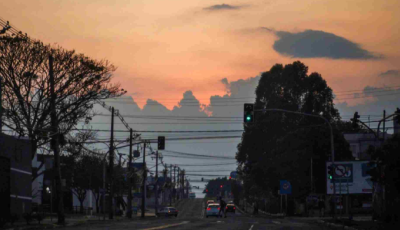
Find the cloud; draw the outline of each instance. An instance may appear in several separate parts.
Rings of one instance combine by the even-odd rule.
[[[388,70],[388,71],[380,73],[379,76],[384,77],[400,77],[400,71],[398,70]]]
[[[203,9],[203,10],[212,11],[231,10],[237,10],[243,8],[243,6],[235,6],[227,4],[219,4],[221,5],[216,4],[218,5],[214,5],[204,8]]]
[[[383,115],[383,110],[386,110],[386,114],[392,114],[400,104],[400,87],[382,87],[366,86],[360,94],[354,96],[356,102],[363,101],[363,103],[359,103],[355,105],[350,105],[346,102],[337,102],[335,103],[343,119],[348,121],[353,116],[354,112],[358,112],[362,116],[362,120],[368,124],[368,115],[371,121],[381,119]],[[371,128],[376,128],[377,123],[371,123]],[[391,127],[393,125],[390,121],[387,127]],[[391,128],[389,131],[392,132]],[[365,101],[365,99],[369,99]]]
[[[328,33],[323,31],[309,30],[301,32],[293,33],[285,31],[278,31],[265,27],[260,27],[259,30],[272,33],[278,36],[279,39],[273,45],[274,50],[283,55],[292,57],[293,58],[319,58],[342,59],[378,59],[383,57],[362,48],[359,44],[353,42],[347,39],[336,35],[332,33]]]

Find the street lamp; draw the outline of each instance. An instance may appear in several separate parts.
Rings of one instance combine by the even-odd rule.
[[[50,193],[50,210],[51,208],[50,212],[51,221],[52,223],[52,193],[50,187],[47,187],[46,190],[49,195]]]

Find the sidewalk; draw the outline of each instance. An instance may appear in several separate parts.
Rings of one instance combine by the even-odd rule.
[[[21,218],[16,222],[12,225],[8,223],[3,229],[12,230],[25,230],[48,229],[52,229],[66,227],[76,226],[93,223],[103,223],[115,221],[124,221],[141,220],[141,212],[138,212],[137,215],[133,215],[131,220],[124,216],[115,216],[114,214],[114,219],[110,220],[107,213],[105,217],[105,220],[103,220],[103,215],[96,214],[91,216],[85,215],[67,215],[65,220],[66,224],[62,226],[57,224],[57,217],[52,217],[54,218],[47,217],[39,224],[37,220],[32,220],[28,226],[25,219]],[[148,209],[145,213],[145,218],[155,219],[154,209]]]

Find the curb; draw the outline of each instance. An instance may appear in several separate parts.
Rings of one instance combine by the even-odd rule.
[[[330,223],[326,222],[322,220],[317,220],[316,222],[330,227],[343,229],[350,230],[359,230],[357,229],[352,227],[341,225]]]

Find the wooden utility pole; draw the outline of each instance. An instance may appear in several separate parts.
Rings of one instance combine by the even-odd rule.
[[[113,177],[114,157],[114,107],[112,107],[111,116],[111,134],[109,150],[109,184],[110,188],[109,201],[109,219],[113,219],[114,205],[113,199],[114,193],[113,188],[114,186],[113,181]]]
[[[3,110],[2,103],[2,76],[0,76],[0,134],[2,131],[2,114]]]
[[[143,174],[142,191],[142,200],[141,217],[144,218],[145,216],[145,202],[146,196],[145,192],[146,186],[146,176],[147,178],[146,164],[145,160],[146,156],[146,142],[144,142],[143,155]]]
[[[158,206],[158,151],[156,151],[156,168],[155,183],[155,213],[157,216]]]
[[[133,131],[134,130],[130,129],[130,142],[129,155],[128,174],[128,205],[127,216],[128,218],[132,218],[132,180],[133,176],[131,171],[132,157],[132,151],[133,146],[132,141],[133,135]]]
[[[55,176],[56,186],[56,195],[58,207],[58,224],[65,224],[65,219],[63,203],[63,193],[61,181],[60,155],[59,142],[60,134],[58,128],[58,120],[56,112],[56,104],[55,83],[53,67],[53,58],[50,54],[49,59],[49,71],[50,89],[51,99],[50,97],[51,115],[51,127],[52,131],[51,140],[51,147],[54,153],[54,170],[56,174]]]
[[[169,188],[170,192],[169,196],[170,200],[170,206],[172,206],[172,190],[173,192],[172,185],[172,164],[170,164],[170,190]]]

